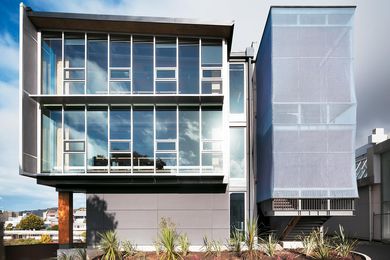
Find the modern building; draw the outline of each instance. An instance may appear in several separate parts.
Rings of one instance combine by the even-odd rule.
[[[120,238],[130,240],[141,246],[151,246],[157,235],[161,218],[170,218],[177,226],[178,231],[187,233],[193,246],[201,245],[203,236],[224,242],[233,229],[245,230],[246,219],[260,217],[260,221],[270,223],[281,222],[284,236],[291,231],[283,228],[296,226],[306,215],[328,217],[335,215],[352,215],[357,194],[354,164],[355,102],[352,70],[351,39],[354,8],[290,8],[272,7],[257,56],[251,47],[241,52],[231,52],[234,22],[207,22],[183,19],[42,12],[34,11],[22,5],[20,11],[20,139],[20,174],[35,178],[38,184],[55,187],[59,195],[59,241],[63,246],[72,243],[72,193],[79,192],[87,193],[87,243],[93,247],[98,241],[97,231],[116,230]]]
[[[356,150],[356,175],[358,186],[359,198],[356,202],[356,212],[355,217],[337,218],[332,218],[326,223],[326,227],[332,230],[337,229],[339,223],[343,226],[350,236],[360,239],[372,241],[372,240],[389,242],[390,238],[390,226],[389,189],[390,143],[389,136],[385,133],[383,128],[377,128],[372,130],[372,134],[368,138],[368,143]]]

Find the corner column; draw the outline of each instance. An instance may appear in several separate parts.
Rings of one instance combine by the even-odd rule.
[[[58,191],[58,221],[59,227],[58,242],[60,248],[71,248],[73,243],[73,192]]]

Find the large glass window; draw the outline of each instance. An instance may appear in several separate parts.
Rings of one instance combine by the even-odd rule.
[[[214,106],[207,107],[203,106],[201,115],[202,121],[202,171],[207,173],[212,172],[223,172],[222,155],[222,138],[223,134],[222,127],[222,107],[212,107]]]
[[[108,126],[107,115],[108,117],[107,107],[89,107],[87,111],[87,129],[88,147],[87,151],[88,165],[88,172],[101,172],[106,173],[108,164]]]
[[[176,72],[176,38],[156,38],[156,69],[155,67],[156,73],[156,93],[176,93],[176,77],[177,79]]]
[[[110,93],[131,93],[131,49],[130,36],[122,35],[111,35],[110,38]]]
[[[199,39],[179,39],[179,94],[198,94],[199,92]]]
[[[85,160],[85,107],[66,107],[64,111],[64,172],[84,172]]]
[[[133,110],[133,167],[133,173],[154,172],[154,140],[153,107],[134,107]]]
[[[202,83],[201,94],[222,94],[222,41],[218,40],[202,39]]]
[[[63,67],[62,62],[62,33],[46,33],[42,35],[41,59],[42,69],[41,78],[42,76],[42,94],[62,94],[62,71]]]
[[[230,196],[230,230],[231,234],[236,230],[243,233],[245,230],[245,193],[231,193]]]
[[[103,94],[107,93],[107,70],[108,62],[107,39],[107,35],[92,34],[88,34],[87,52],[88,56],[87,71],[87,94]]]
[[[202,40],[202,67],[222,67],[222,40],[203,39]]]
[[[64,37],[65,37],[64,46],[64,94],[85,94],[85,34],[75,33],[66,33]]]
[[[230,130],[230,177],[233,178],[244,178],[245,176],[245,128],[243,127],[231,127]]]
[[[244,113],[244,97],[245,99],[244,90],[244,65],[242,64],[230,64],[230,113],[233,114],[240,114]]]
[[[62,134],[62,107],[43,107],[42,112],[42,163],[41,161],[42,172],[47,173],[55,173],[62,172],[62,149],[63,145]]]
[[[111,107],[110,114],[110,156],[111,172],[131,172],[131,112],[130,107]]]
[[[176,107],[156,107],[156,144],[155,148],[156,152],[156,173],[172,173],[176,172],[177,160],[177,111]]]
[[[153,93],[153,41],[153,37],[148,37],[135,36],[133,39],[133,93],[138,94],[149,94]]]
[[[192,172],[199,172],[200,158],[200,151],[199,153],[200,145],[199,120],[199,107],[186,107],[182,106],[184,107],[179,107],[179,169],[181,173]]]

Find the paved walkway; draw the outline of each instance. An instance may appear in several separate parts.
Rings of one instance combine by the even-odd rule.
[[[356,249],[356,251],[361,252],[371,257],[371,259],[376,260],[389,260],[390,258],[390,244],[387,244],[379,242],[374,242],[360,241]]]

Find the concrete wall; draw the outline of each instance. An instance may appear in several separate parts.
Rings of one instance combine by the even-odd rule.
[[[131,240],[139,246],[151,246],[156,239],[158,234],[159,223],[162,217],[170,218],[176,225],[178,232],[186,232],[193,246],[202,245],[203,240],[203,236],[223,242],[229,237],[229,193],[223,194],[88,194],[87,199],[87,242],[89,246],[93,246],[98,242],[99,238],[97,232],[101,232],[105,230],[116,230],[120,240]]]

